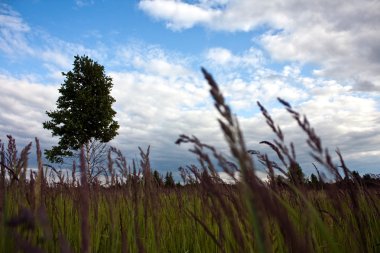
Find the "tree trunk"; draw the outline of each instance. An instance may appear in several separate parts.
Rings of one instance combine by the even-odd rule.
[[[91,159],[90,155],[91,147],[91,140],[89,141],[85,144],[86,151],[86,155],[85,160],[86,158],[86,162],[87,180],[90,181],[91,181],[91,174],[92,176],[91,169]]]

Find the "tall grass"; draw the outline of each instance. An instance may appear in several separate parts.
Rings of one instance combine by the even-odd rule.
[[[83,149],[79,161],[80,180],[76,177],[77,165],[73,163],[71,176],[43,165],[38,139],[35,139],[38,169],[37,173],[32,172],[27,176],[28,158],[32,143],[26,146],[18,156],[15,139],[8,135],[8,145],[0,141],[0,189],[0,252],[308,252],[380,252],[380,187],[376,182],[370,187],[357,180],[345,164],[341,153],[337,150],[340,167],[335,166],[329,153],[305,116],[301,116],[290,104],[280,98],[279,101],[298,123],[300,130],[306,133],[308,144],[311,150],[311,158],[323,168],[318,169],[319,181],[317,186],[311,186],[305,182],[295,155],[293,143],[287,143],[280,127],[276,124],[262,104],[258,104],[264,118],[274,134],[274,139],[261,142],[270,147],[277,156],[279,162],[271,161],[267,155],[247,148],[237,119],[230,110],[216,82],[206,70],[201,70],[210,86],[210,92],[219,115],[218,122],[229,146],[233,160],[229,160],[212,145],[206,144],[194,136],[181,135],[175,143],[191,146],[190,151],[198,158],[199,164],[186,166],[180,170],[185,185],[173,187],[165,187],[156,181],[151,170],[149,157],[150,148],[145,151],[140,148],[140,160],[128,161],[116,147],[109,150],[107,172],[104,183],[91,177]],[[269,182],[263,182],[257,177],[253,156],[267,168]],[[227,185],[219,176],[221,170],[229,175],[235,183]],[[323,182],[322,169],[334,178],[334,183]],[[53,174],[58,180],[51,180]]]

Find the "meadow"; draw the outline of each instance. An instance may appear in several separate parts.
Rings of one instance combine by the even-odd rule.
[[[197,158],[200,164],[188,166],[180,170],[183,181],[182,185],[165,185],[151,169],[148,150],[140,150],[140,160],[127,161],[121,152],[114,148],[109,150],[104,183],[92,176],[86,162],[85,152],[82,148],[79,160],[71,166],[70,174],[44,165],[38,138],[35,139],[38,167],[38,171],[28,171],[28,156],[31,151],[32,143],[18,153],[14,139],[9,136],[8,143],[0,142],[1,161],[0,196],[0,252],[170,252],[174,253],[221,252],[380,252],[380,178],[375,175],[362,178],[347,168],[341,153],[337,150],[339,161],[335,162],[305,116],[300,115],[283,99],[278,100],[298,123],[302,132],[306,133],[312,161],[316,166],[317,175],[310,179],[305,178],[294,154],[294,144],[286,142],[280,127],[275,123],[265,108],[258,103],[265,120],[275,136],[274,141],[264,141],[279,158],[275,161],[270,160],[267,155],[247,148],[236,117],[232,113],[216,83],[210,74],[202,70],[210,86],[210,92],[220,116],[219,123],[230,149],[231,161],[211,145],[205,143],[193,136],[181,135],[175,143],[190,146],[190,150]],[[257,177],[253,158],[267,168],[268,180],[264,182]],[[232,177],[232,183],[226,183],[220,177],[220,170]]]

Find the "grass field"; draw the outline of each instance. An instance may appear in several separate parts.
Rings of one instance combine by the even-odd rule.
[[[46,173],[48,169],[43,166],[40,148],[36,138],[38,173],[28,175],[28,154],[32,146],[27,146],[18,156],[14,140],[10,138],[7,147],[1,142],[0,243],[0,252],[192,252],[380,252],[380,189],[378,177],[364,182],[347,168],[339,151],[340,167],[335,166],[330,156],[306,118],[297,113],[286,101],[279,100],[298,123],[301,131],[306,133],[313,158],[335,182],[327,183],[321,175],[314,183],[305,180],[295,158],[293,145],[285,143],[283,133],[260,103],[259,106],[276,139],[272,142],[266,142],[278,156],[278,163],[269,160],[268,156],[246,148],[237,120],[232,114],[217,85],[210,75],[204,70],[205,76],[211,87],[211,93],[220,116],[219,123],[228,143],[234,162],[229,161],[212,146],[203,143],[195,137],[181,135],[176,144],[192,146],[191,152],[199,159],[199,165],[190,165],[181,171],[185,185],[166,187],[158,182],[150,168],[149,151],[141,151],[140,161],[126,163],[121,153],[114,149],[113,157],[109,157],[107,172],[107,184],[91,179],[86,162],[85,152],[82,148],[80,160],[72,169],[80,171],[80,178],[56,173],[57,179],[53,182]],[[268,182],[261,181],[256,175],[252,155],[267,167]],[[239,178],[232,184],[225,184],[219,176],[218,171],[224,171],[233,178],[239,173]]]

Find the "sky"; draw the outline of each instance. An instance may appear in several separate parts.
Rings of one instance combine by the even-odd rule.
[[[6,134],[12,134],[20,148],[38,136],[43,148],[48,149],[59,141],[42,127],[42,122],[49,120],[45,112],[54,110],[59,95],[58,89],[65,80],[61,73],[71,71],[75,55],[87,55],[105,67],[106,74],[112,77],[114,85],[112,95],[116,100],[114,107],[120,127],[119,134],[110,144],[120,149],[129,161],[139,156],[138,146],[145,150],[150,144],[152,167],[164,173],[196,162],[187,145],[177,146],[175,142],[180,134],[194,135],[204,142],[217,147],[228,156],[228,150],[218,125],[216,113],[200,68],[204,67],[214,76],[241,125],[248,149],[261,150],[274,158],[273,153],[258,142],[275,138],[260,112],[256,102],[262,103],[285,133],[285,142],[295,142],[297,157],[306,174],[315,173],[306,143],[306,137],[276,98],[281,97],[306,116],[338,164],[334,151],[339,148],[349,168],[363,174],[380,172],[380,2],[375,0],[324,0],[318,1],[296,0],[283,1],[233,0],[146,0],[136,1],[74,0],[60,1],[56,0],[0,1],[0,139],[6,142]]]

